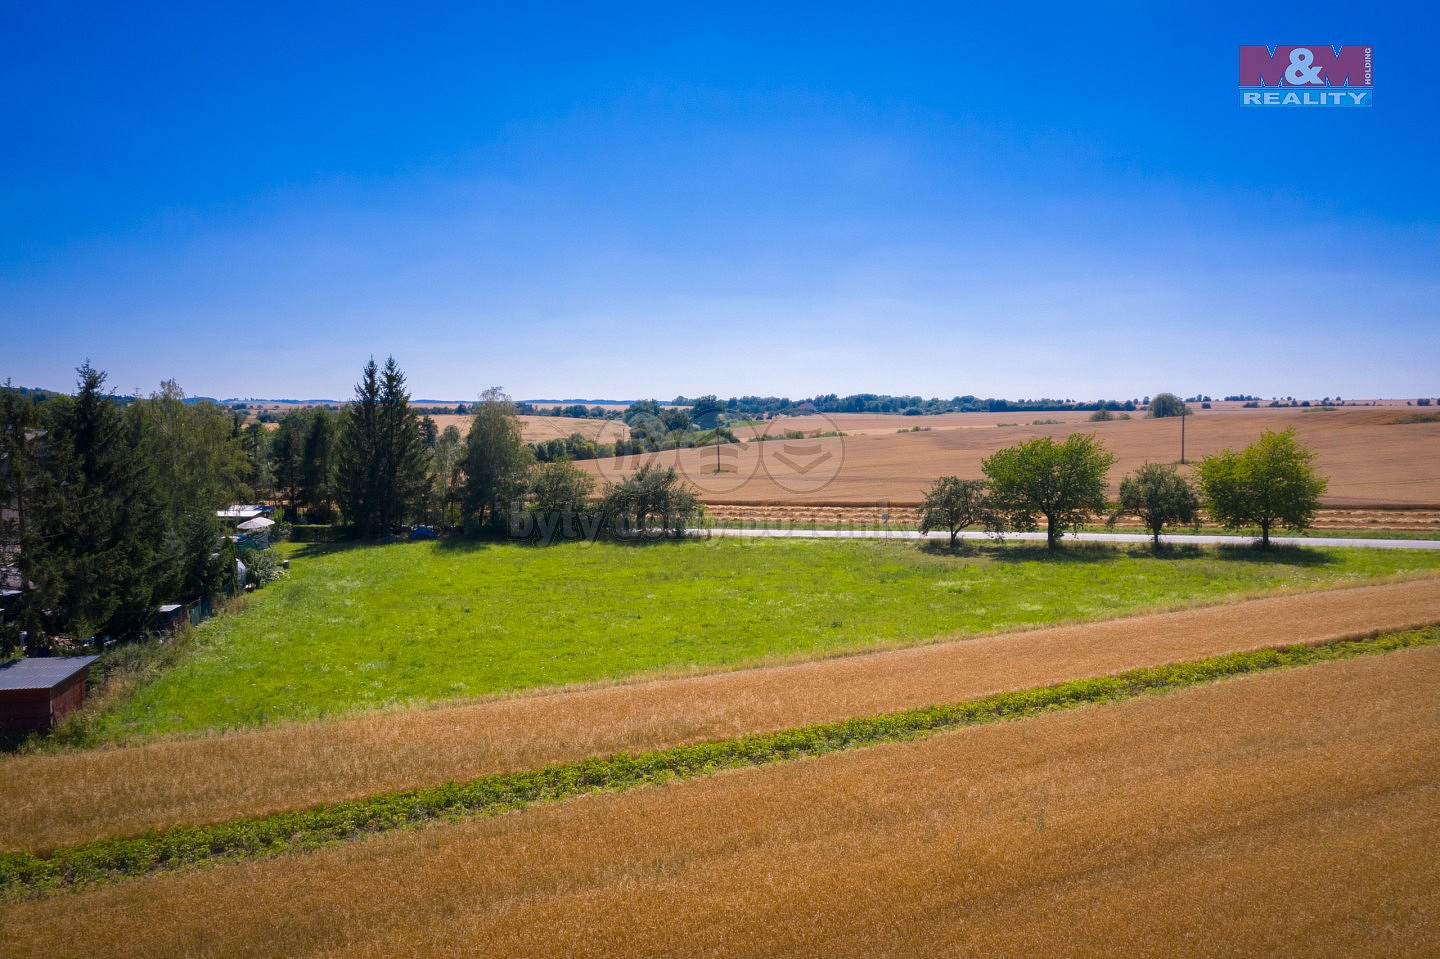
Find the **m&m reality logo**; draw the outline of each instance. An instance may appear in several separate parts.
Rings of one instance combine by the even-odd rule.
[[[1372,47],[1355,45],[1345,46],[1316,45],[1296,46],[1259,46],[1239,47],[1239,79],[1240,105],[1247,107],[1370,107],[1372,103]]]

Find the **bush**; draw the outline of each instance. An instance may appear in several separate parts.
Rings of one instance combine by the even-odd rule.
[[[662,469],[648,463],[623,481],[609,486],[604,494],[604,510],[612,530],[619,536],[642,535],[654,528],[679,536],[704,513],[696,491],[681,480],[673,467]]]
[[[273,550],[248,550],[244,559],[247,572],[247,582],[254,585],[258,588],[262,588],[280,579],[285,574],[280,561]]]

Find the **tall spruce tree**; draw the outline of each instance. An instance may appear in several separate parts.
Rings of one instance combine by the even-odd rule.
[[[426,475],[425,453],[417,419],[404,388],[405,379],[393,357],[389,357],[382,373],[372,358],[363,370],[354,401],[343,411],[337,448],[336,493],[345,522],[357,536],[373,536],[406,519],[423,489]]]
[[[336,452],[336,497],[344,521],[355,534],[363,536],[375,535],[380,529],[379,508],[380,432],[379,423],[380,385],[377,365],[372,357],[363,370],[361,380],[356,384],[354,400],[342,412]]]
[[[90,635],[121,636],[143,627],[151,614],[162,570],[161,551],[164,529],[153,476],[141,453],[138,432],[103,386],[105,375],[87,363],[78,370],[78,395],[45,403],[42,435],[37,437],[35,495],[20,556],[21,573],[33,587],[25,595],[33,618],[46,633],[82,639]]]
[[[405,388],[405,377],[392,356],[388,358],[381,375],[380,416],[383,461],[381,511],[382,526],[388,526],[405,522],[412,514],[425,493],[428,482],[428,456],[417,414],[409,407],[409,395]]]

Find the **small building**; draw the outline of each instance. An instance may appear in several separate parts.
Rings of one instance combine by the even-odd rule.
[[[254,519],[265,515],[264,507],[256,505],[235,504],[216,511],[217,518],[238,523]]]
[[[0,726],[10,730],[44,731],[49,729],[66,714],[84,704],[87,691],[88,669],[98,656],[48,658],[44,657],[16,659],[0,665]]]

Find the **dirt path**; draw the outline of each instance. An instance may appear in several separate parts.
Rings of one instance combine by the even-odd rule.
[[[5,956],[89,954],[102,934],[107,956],[472,956],[757,956],[1419,956],[1440,952],[1439,860],[1440,649],[1429,648],[1262,675],[1191,690],[660,787],[582,799],[508,816],[385,836],[318,852],[137,881],[3,909]]]
[[[38,848],[153,827],[223,820],[623,750],[638,750],[969,698],[983,694],[1270,645],[1316,641],[1440,622],[1440,579],[1430,578],[1369,587],[1327,590],[1076,626],[1066,626],[762,669],[589,689],[450,707],[367,714],[355,718],[69,754],[17,757],[0,762],[0,849]]]

